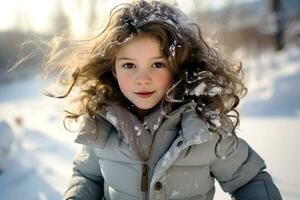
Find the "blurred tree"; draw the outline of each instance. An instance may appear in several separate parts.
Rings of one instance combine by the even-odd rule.
[[[96,20],[96,6],[97,0],[90,0],[90,9],[88,10],[90,10],[89,14],[90,12],[88,23],[89,28],[93,26]]]
[[[26,11],[22,8],[22,1],[18,0],[16,3],[16,8],[15,23],[14,25],[16,30],[26,32],[32,29],[32,26],[29,19],[26,17],[27,15]]]
[[[53,23],[49,25],[53,27],[52,32],[55,34],[59,34],[57,35],[64,34],[69,34],[70,32],[70,22],[63,9],[63,6],[61,1],[56,1],[55,6],[56,8],[51,21]]]
[[[275,44],[276,50],[281,50],[284,46],[284,28],[285,18],[284,14],[281,0],[271,0],[271,8],[274,14],[276,26],[276,31],[274,36],[275,38]]]

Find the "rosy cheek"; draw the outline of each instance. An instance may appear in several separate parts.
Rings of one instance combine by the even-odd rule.
[[[119,85],[120,88],[123,93],[129,90],[130,89],[130,85],[128,80],[129,79],[123,76],[120,77],[118,77],[118,81]]]
[[[171,75],[168,73],[164,73],[159,76],[156,77],[158,78],[157,82],[160,83],[160,84],[162,88],[162,89],[166,90],[167,89],[171,86]]]

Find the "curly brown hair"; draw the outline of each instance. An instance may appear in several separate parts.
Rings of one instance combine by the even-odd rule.
[[[241,62],[236,63],[224,58],[203,39],[199,25],[190,21],[181,11],[171,5],[157,1],[146,2],[142,0],[132,3],[122,4],[116,7],[111,11],[108,22],[102,31],[91,39],[79,41],[68,40],[56,37],[51,44],[52,50],[48,57],[46,64],[49,68],[62,67],[63,71],[60,77],[60,82],[66,90],[59,94],[46,93],[49,97],[64,98],[77,88],[79,93],[71,103],[78,105],[76,112],[67,112],[67,118],[77,119],[81,115],[87,114],[95,120],[103,106],[110,102],[126,103],[126,99],[120,90],[113,74],[115,58],[119,47],[137,36],[141,33],[145,33],[154,37],[160,41],[163,55],[170,60],[173,77],[173,84],[162,101],[176,107],[189,102],[195,102],[197,106],[197,113],[208,125],[210,129],[218,134],[221,140],[223,134],[232,133],[235,137],[235,130],[239,123],[239,113],[236,109],[240,99],[247,93],[242,81],[243,76]]]

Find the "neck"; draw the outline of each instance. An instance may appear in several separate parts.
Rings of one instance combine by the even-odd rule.
[[[138,107],[135,107],[135,111],[137,115],[137,116],[142,123],[144,121],[144,117],[149,113],[151,113],[149,112],[153,109],[147,109],[147,110],[136,108]]]

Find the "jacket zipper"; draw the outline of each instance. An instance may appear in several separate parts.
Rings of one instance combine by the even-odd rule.
[[[147,159],[146,163],[144,163],[142,164],[142,168],[141,185],[141,191],[145,193],[144,194],[148,191],[149,171],[150,170],[149,165],[148,166],[149,160],[152,164],[151,159],[153,156],[153,147],[156,146],[157,140],[157,136],[160,131],[159,131],[164,124],[164,122],[160,127],[158,131],[157,130],[157,134],[154,137],[150,152],[148,160]]]
[[[149,165],[147,164],[153,156],[152,157],[153,151],[153,147],[156,142],[157,139],[156,139],[160,129],[159,127],[159,130],[158,130],[156,135],[154,136],[152,145],[150,151],[149,157],[147,161],[145,161],[147,162],[142,164],[142,168],[141,185],[141,191],[143,192],[147,192],[148,190],[148,182],[149,176],[148,178],[149,172]],[[164,123],[162,123],[161,127],[162,127]]]
[[[150,151],[148,159],[142,166],[141,186],[141,191],[143,192],[147,192],[148,190],[148,182],[149,176],[148,178],[149,172],[149,165],[146,163],[150,163],[151,168],[153,165],[153,159],[152,161],[154,154],[153,156],[154,150],[154,146],[155,148],[158,141],[158,135],[160,134],[162,127],[166,126],[166,122],[164,121],[161,125],[157,131],[157,132],[154,137],[153,140]]]
[[[157,137],[160,132],[161,127],[165,126],[163,122],[160,127],[157,131],[153,139],[150,152],[149,157],[146,163],[143,163],[142,168],[141,186],[141,190],[142,192],[146,192],[148,191],[148,187],[149,171],[149,165],[147,163],[151,162],[152,160],[154,150],[153,147],[155,147],[157,142]]]
[[[147,164],[143,164],[142,166],[142,170],[141,183],[141,191],[146,192],[148,189],[148,178],[149,166]]]
[[[161,129],[162,129],[166,126],[165,123],[166,125],[165,121],[164,121],[159,128],[156,133],[153,139],[153,140],[150,151],[148,159],[148,163],[150,163],[150,166],[153,166],[153,161],[154,151],[156,147],[159,140],[158,139],[159,134],[161,134]]]

